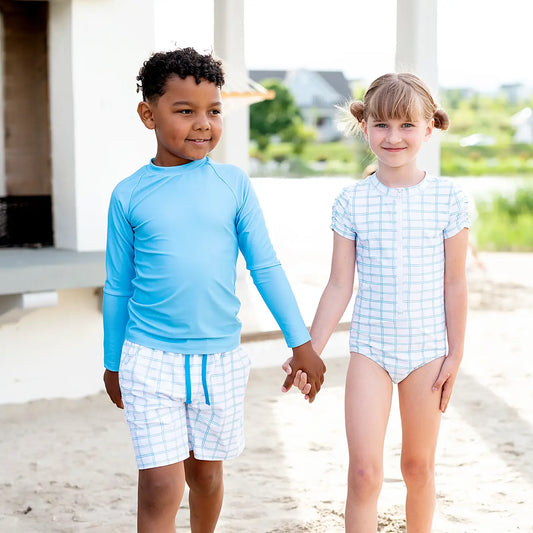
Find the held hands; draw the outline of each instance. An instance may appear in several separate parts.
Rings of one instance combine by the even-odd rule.
[[[443,359],[444,360],[437,378],[433,385],[432,389],[434,392],[441,391],[441,398],[439,408],[442,413],[446,411],[452,392],[453,387],[456,379],[459,367],[461,361],[461,357],[449,355]]]
[[[111,400],[118,408],[123,409],[123,405],[119,382],[118,372],[111,371],[106,369],[104,373],[103,379],[105,386],[106,390]]]
[[[314,401],[316,395],[320,389],[324,379],[324,375],[326,368],[322,360],[316,353],[312,347],[310,340],[308,342],[300,346],[293,348],[293,356],[286,361],[282,366],[283,370],[288,374],[282,386],[282,391],[286,392],[294,385],[303,393],[310,403]]]

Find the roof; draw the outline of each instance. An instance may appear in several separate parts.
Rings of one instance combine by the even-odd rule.
[[[347,79],[342,71],[310,71],[322,77],[327,84],[344,99],[350,99],[352,96],[352,92]],[[289,73],[295,71],[281,70],[250,70],[249,75],[254,81],[259,82],[272,78],[285,81]],[[305,69],[294,69],[297,70],[307,70]]]

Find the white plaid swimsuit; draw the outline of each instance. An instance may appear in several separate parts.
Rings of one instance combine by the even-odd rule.
[[[354,240],[356,244],[356,257],[359,285],[354,307],[350,336],[350,350],[367,356],[384,368],[396,384],[417,368],[447,353],[446,324],[444,306],[444,240],[454,236],[470,224],[466,197],[451,180],[428,175],[417,185],[406,188],[389,188],[379,181],[375,173],[366,179],[344,189],[333,204],[332,229],[343,237]]]

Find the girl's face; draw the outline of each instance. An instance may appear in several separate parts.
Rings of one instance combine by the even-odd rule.
[[[380,165],[392,168],[412,167],[416,169],[416,157],[423,143],[430,139],[433,128],[433,121],[428,122],[422,119],[411,121],[396,119],[391,119],[380,121],[370,118],[362,123],[364,134],[372,151],[376,156]]]

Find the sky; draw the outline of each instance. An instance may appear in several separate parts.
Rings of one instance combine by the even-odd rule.
[[[384,73],[394,70],[396,29],[396,0],[245,0],[245,56],[247,69],[285,69],[302,68],[318,70],[342,70],[348,79],[360,79],[367,82]],[[503,84],[520,83],[533,87],[532,41],[533,0],[438,0],[438,20],[437,24],[439,85],[444,88],[469,87],[484,91],[493,91]],[[213,0],[156,0],[156,48],[167,49],[173,46],[193,46],[201,51],[211,50],[213,46]]]

